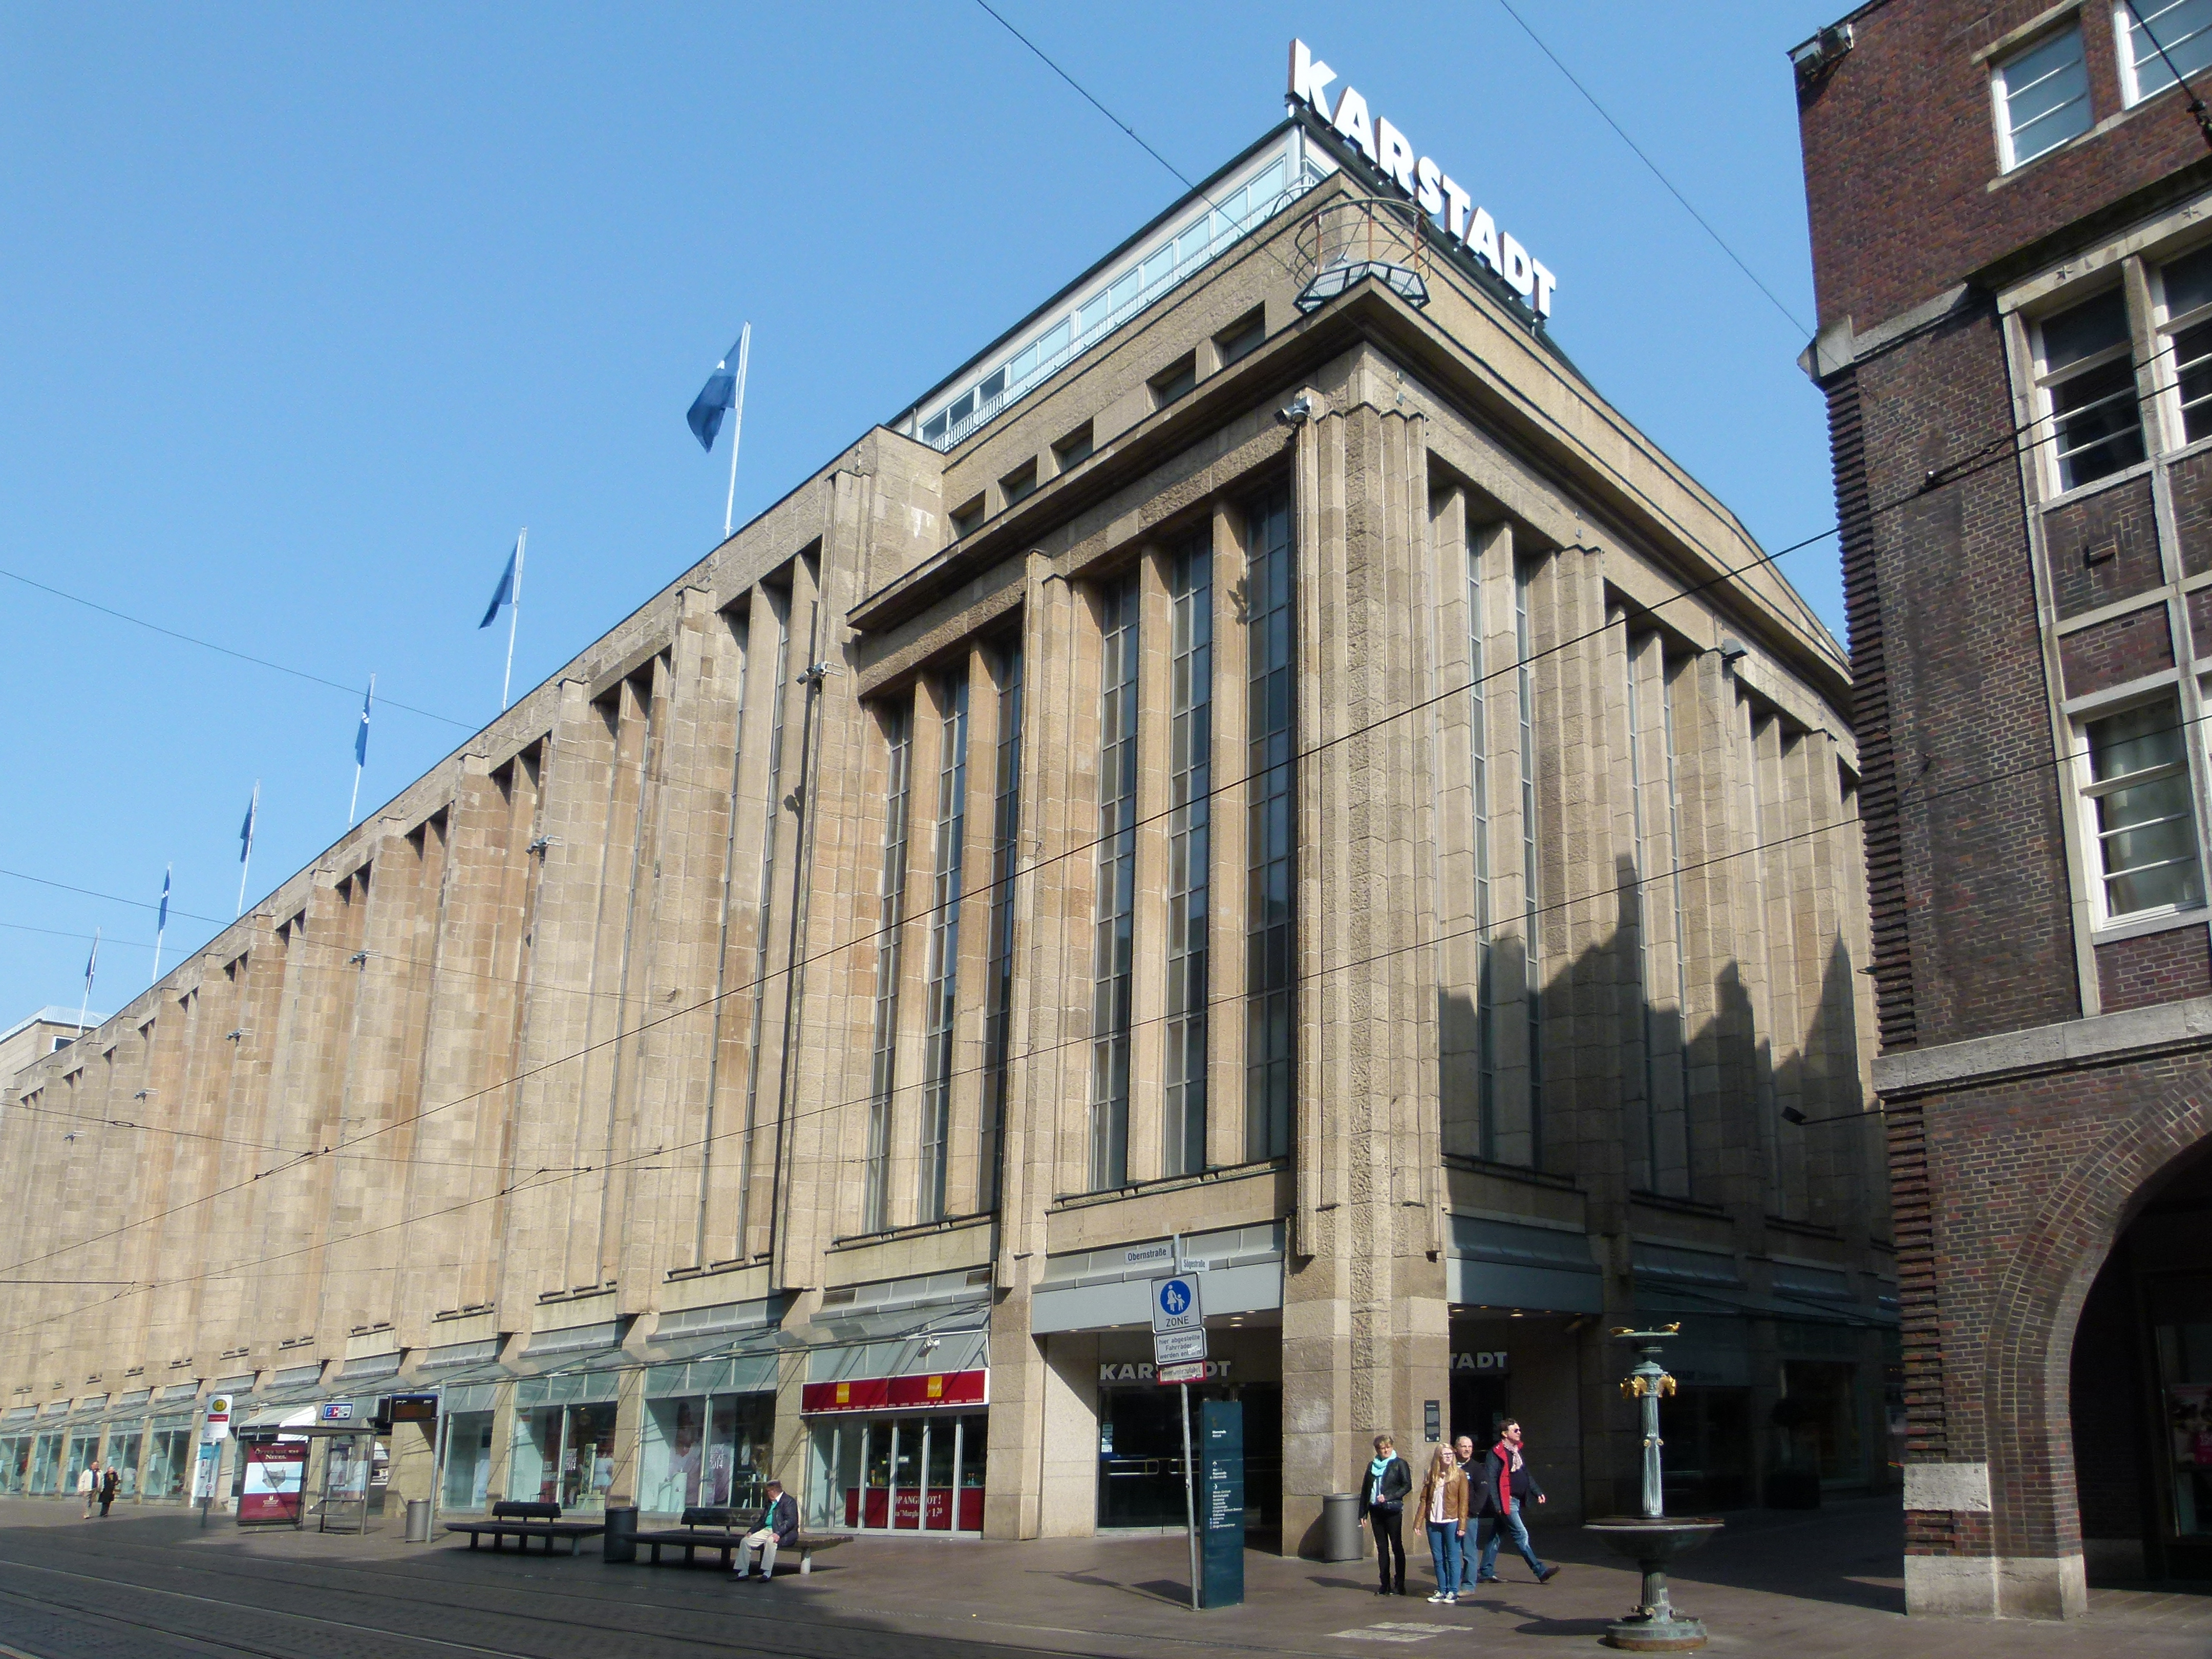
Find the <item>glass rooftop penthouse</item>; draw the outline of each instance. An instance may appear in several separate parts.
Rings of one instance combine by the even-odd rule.
[[[1337,170],[1335,161],[1306,143],[1303,130],[1291,123],[1205,182],[891,423],[892,428],[945,453],[962,441],[1072,360],[1119,328]]]

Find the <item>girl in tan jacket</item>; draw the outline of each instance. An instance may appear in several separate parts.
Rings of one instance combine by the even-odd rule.
[[[1417,1511],[1425,1525],[1438,1589],[1429,1599],[1433,1603],[1456,1604],[1472,1488],[1449,1444],[1440,1444],[1433,1451],[1419,1494]]]

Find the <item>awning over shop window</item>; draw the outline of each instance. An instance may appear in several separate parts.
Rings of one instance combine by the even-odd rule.
[[[1160,1240],[1050,1257],[1032,1302],[1031,1329],[1038,1334],[1151,1325],[1150,1283],[1183,1267],[1203,1273],[1203,1304],[1208,1316],[1275,1310],[1282,1305],[1283,1231],[1279,1222],[1184,1236],[1178,1265],[1173,1240]]]
[[[1458,1306],[1589,1314],[1603,1310],[1603,1281],[1584,1231],[1486,1216],[1456,1213],[1450,1216],[1447,1262],[1447,1298]]]

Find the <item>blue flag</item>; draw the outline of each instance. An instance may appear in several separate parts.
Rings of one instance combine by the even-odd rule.
[[[171,874],[168,869],[165,867],[165,875],[157,918],[157,935],[165,929],[171,889]]]
[[[258,784],[239,833],[241,844],[240,860],[243,865],[250,857],[258,811]]]
[[[501,610],[513,601],[516,569],[515,554],[511,552],[496,589],[479,624],[480,629],[489,627]]]
[[[688,411],[687,422],[705,451],[711,452],[726,413],[736,406],[736,375],[729,363],[738,355],[739,346],[735,344],[718,364]]]
[[[97,957],[100,941],[99,929],[96,930],[85,971],[85,985],[88,996],[92,989],[96,974]]]
[[[369,686],[366,691],[359,723],[355,746],[357,767],[364,765],[368,739],[372,703],[374,679],[373,676]]]

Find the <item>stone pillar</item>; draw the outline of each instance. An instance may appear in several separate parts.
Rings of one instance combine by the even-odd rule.
[[[1322,1495],[1355,1489],[1372,1434],[1389,1431],[1414,1461],[1421,1455],[1424,1401],[1448,1399],[1448,1312],[1442,1252],[1436,1065],[1436,975],[1434,939],[1432,723],[1407,711],[1425,700],[1433,679],[1428,631],[1405,626],[1429,606],[1428,482],[1421,422],[1355,364],[1347,391],[1298,429],[1295,495],[1298,578],[1297,803],[1298,1114],[1295,1139],[1297,1200],[1283,1307],[1285,1548],[1305,1553],[1316,1547]]]

